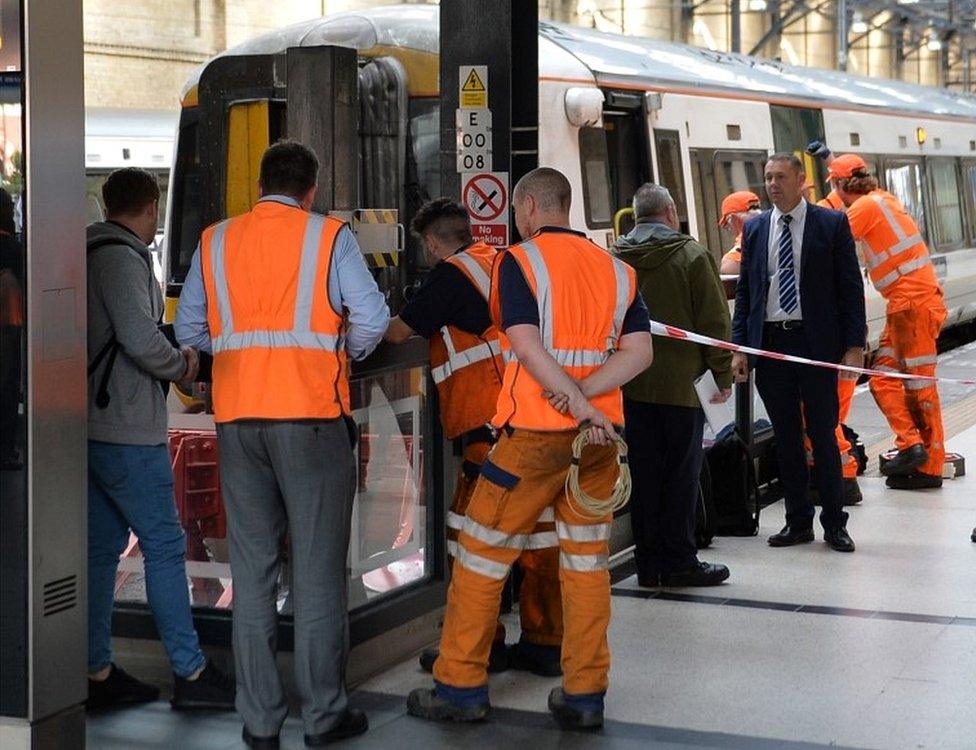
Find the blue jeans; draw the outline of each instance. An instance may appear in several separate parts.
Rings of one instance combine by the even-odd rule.
[[[185,564],[186,540],[178,516],[174,499],[172,470],[167,445],[139,446],[88,441],[89,470],[88,587],[89,621],[88,673],[97,672],[111,663],[111,626],[115,579],[120,555],[126,547],[130,528],[138,538],[144,561],[147,600],[174,672],[181,677],[189,676],[206,664],[192,621]]]

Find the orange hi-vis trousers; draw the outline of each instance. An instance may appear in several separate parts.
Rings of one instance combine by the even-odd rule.
[[[564,691],[570,695],[601,695],[607,690],[610,657],[606,634],[610,616],[610,582],[607,568],[612,517],[581,517],[569,504],[564,487],[576,432],[542,432],[516,430],[502,436],[484,463],[458,539],[458,550],[450,586],[439,657],[433,668],[439,691],[460,700],[487,700],[487,665],[499,610],[501,591],[511,565],[519,558],[541,516],[553,511],[559,547],[559,565],[564,627],[561,660]],[[580,463],[580,486],[589,496],[609,497],[617,475],[616,449],[612,446],[591,446],[585,450]]]
[[[546,511],[535,526],[518,561],[523,573],[519,594],[519,608],[522,642],[548,646],[560,646],[563,633],[563,615],[559,581],[559,550],[552,511]],[[452,503],[447,515],[447,545],[452,572],[457,572],[453,565],[458,553],[458,538],[463,527],[464,519],[476,486],[477,474],[491,449],[487,442],[476,442],[464,447],[462,469],[459,473]],[[499,621],[496,626],[494,642],[505,642],[505,626]]]
[[[845,479],[856,479],[858,467],[856,459],[851,453],[852,445],[847,439],[841,426],[845,423],[849,415],[856,386],[856,379],[845,379],[842,372],[838,380],[838,389],[839,412],[838,423],[835,433],[841,458],[842,474]],[[808,466],[814,466],[814,462],[812,444],[808,436],[804,432],[804,440]]]
[[[871,391],[895,435],[896,448],[903,450],[922,443],[928,454],[928,461],[919,467],[919,471],[930,475],[941,476],[945,459],[944,435],[940,401],[937,386],[933,381],[907,380],[874,376],[870,381]],[[947,315],[941,294],[935,294],[921,300],[914,300],[904,297],[893,297],[888,303],[886,323],[873,369],[929,376],[935,376],[937,360],[937,338]]]

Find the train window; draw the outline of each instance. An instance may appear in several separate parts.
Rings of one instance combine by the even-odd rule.
[[[970,241],[976,245],[976,161],[964,160],[962,164],[963,180],[963,194],[965,198],[968,209]]]
[[[689,231],[688,211],[680,146],[680,137],[678,131],[655,129],[654,135],[658,172],[658,182],[669,190],[675,203],[681,231],[685,233]]]
[[[415,189],[418,208],[425,202],[440,195],[440,108],[438,99],[415,99],[410,101],[409,133],[413,163],[415,170]]]
[[[588,228],[607,228],[612,226],[613,211],[611,201],[610,175],[606,133],[602,128],[582,127],[579,133],[579,143],[584,199],[584,211]]]
[[[955,159],[931,159],[928,164],[931,183],[933,237],[936,248],[940,250],[947,250],[957,248],[962,244],[964,237],[962,196],[960,192]]]
[[[177,151],[173,176],[172,205],[170,231],[165,240],[168,258],[167,282],[182,283],[186,275],[204,225],[204,177],[200,160],[198,144],[198,112],[194,110],[185,110],[182,115],[177,144]]]
[[[925,235],[925,216],[923,207],[922,186],[922,173],[921,164],[917,161],[891,160],[886,163],[885,174],[887,189],[900,200],[907,210],[915,219],[923,235]]]

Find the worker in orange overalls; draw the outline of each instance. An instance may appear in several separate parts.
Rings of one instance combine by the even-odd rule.
[[[607,434],[623,424],[621,385],[651,364],[651,344],[647,311],[637,291],[634,270],[568,227],[572,188],[564,174],[542,167],[521,178],[513,193],[516,226],[526,240],[508,249],[494,266],[491,291],[491,316],[500,330],[506,366],[493,424],[502,434],[483,465],[459,538],[458,553],[449,592],[439,658],[434,665],[435,688],[413,690],[408,699],[408,713],[429,720],[479,721],[490,712],[486,668],[495,630],[503,582],[543,513],[554,511],[559,542],[564,624],[562,658],[563,686],[550,692],[549,707],[562,727],[589,728],[601,726],[610,659],[606,635],[611,611],[608,560],[612,515],[583,515],[570,504],[564,484],[573,458],[572,444],[584,422],[592,445],[583,452],[578,464],[581,490],[594,497],[609,497],[617,472],[616,452]]]
[[[720,229],[727,229],[735,239],[732,248],[723,255],[720,266],[720,273],[724,275],[739,275],[742,257],[741,252],[742,233],[745,223],[751,218],[758,215],[761,211],[761,201],[758,195],[750,191],[737,191],[730,194],[723,199],[721,206],[721,217],[719,223]]]
[[[873,285],[887,301],[886,324],[874,363],[874,369],[932,377],[936,372],[937,355],[936,341],[947,315],[942,293],[927,247],[916,223],[895,196],[878,188],[877,180],[870,175],[866,163],[858,155],[846,154],[834,159],[829,168],[832,182],[845,205],[854,238],[859,242]],[[944,435],[938,390],[935,382],[921,379],[902,379],[874,376],[869,385],[896,438],[897,455],[881,467],[889,488],[914,489],[941,487],[945,456]]]
[[[470,221],[465,207],[447,198],[439,198],[423,206],[412,221],[412,230],[423,242],[434,267],[397,318],[392,318],[385,339],[398,344],[416,333],[429,338],[432,377],[438,389],[441,420],[446,438],[462,443],[463,458],[451,507],[446,517],[448,554],[453,562],[457,555],[458,538],[480,469],[495,438],[490,422],[495,413],[504,368],[498,330],[490,320],[488,300],[492,265],[498,254],[495,248],[472,240]],[[524,574],[519,595],[521,634],[519,643],[506,649],[504,625],[498,622],[489,660],[489,672],[498,672],[510,667],[524,669],[547,677],[561,674],[560,655],[563,627],[563,616],[558,576],[558,542],[551,510],[536,524],[518,561]],[[424,670],[431,671],[439,651],[428,648],[419,659]]]

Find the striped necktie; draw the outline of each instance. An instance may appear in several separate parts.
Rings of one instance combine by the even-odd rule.
[[[778,246],[779,300],[781,309],[788,314],[794,313],[798,306],[798,294],[795,275],[792,234],[789,227],[793,217],[787,214],[781,217],[783,225],[779,238]]]

